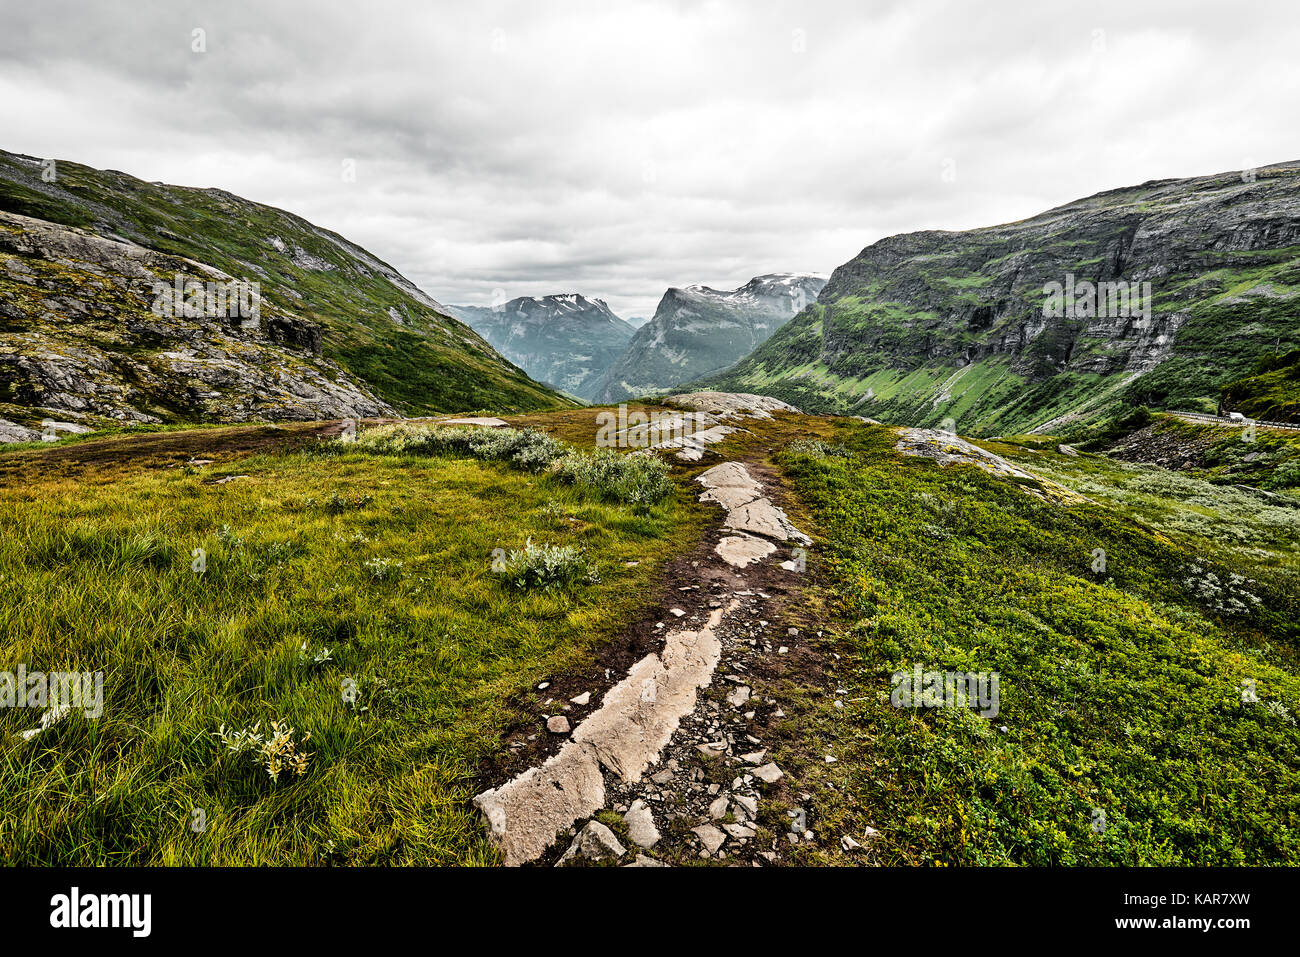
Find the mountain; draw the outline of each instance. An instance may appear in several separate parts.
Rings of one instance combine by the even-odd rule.
[[[650,321],[649,317],[641,316],[630,316],[632,317],[627,317],[625,321],[635,329],[638,329]]]
[[[630,397],[664,392],[679,384],[721,370],[751,352],[818,295],[826,280],[815,275],[786,273],[758,276],[734,291],[721,291],[698,285],[667,290],[650,321],[637,330],[623,355],[606,371],[591,396],[597,402],[614,402]]]
[[[613,313],[604,301],[588,299],[578,293],[540,297],[519,297],[497,307],[448,306],[450,313],[468,324],[503,355],[535,379],[576,396],[587,398],[602,373],[621,355],[636,330]]]
[[[144,182],[122,173],[0,152],[0,405],[5,415],[40,408],[52,414],[144,421],[283,419],[478,410],[531,410],[568,404],[566,400],[512,366],[478,335],[387,264],[335,233],[315,226],[298,216],[214,189],[196,189]],[[246,283],[245,307],[256,304],[255,315],[235,316],[217,297],[232,280]],[[180,295],[160,295],[180,283]]]
[[[961,232],[919,231],[882,239],[833,272],[817,301],[731,370],[706,380],[708,387],[766,393],[812,410],[850,412],[905,424],[938,424],[950,418],[964,434],[1081,429],[1129,405],[1214,412],[1222,384],[1250,375],[1262,358],[1300,347],[1300,163],[1292,162],[1247,172],[1152,182],[1098,194],[1012,224]]]

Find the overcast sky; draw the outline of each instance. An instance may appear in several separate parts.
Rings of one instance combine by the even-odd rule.
[[[666,287],[698,283],[729,289],[764,271],[830,271],[882,235],[925,228],[959,229],[1015,220],[1102,189],[1300,158],[1300,14],[1295,1],[947,2],[729,0],[725,2],[327,2],[39,1],[0,6],[0,148],[119,169],[148,180],[217,187],[298,213],[363,245],[445,303],[488,304],[499,289],[508,297],[572,291],[606,299],[620,315],[649,315]]]

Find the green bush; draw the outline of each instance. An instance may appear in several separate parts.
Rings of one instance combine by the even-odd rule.
[[[538,430],[492,429],[416,425],[407,423],[397,423],[365,431],[357,439],[357,446],[368,451],[389,454],[462,454],[485,460],[508,460],[529,471],[541,471],[566,452],[567,446]]]
[[[523,550],[511,551],[504,563],[501,572],[504,581],[519,589],[526,589],[539,587],[547,590],[582,583],[599,583],[599,574],[587,559],[582,549],[569,545],[534,544],[529,538]]]
[[[852,455],[852,451],[841,445],[813,439],[799,439],[790,443],[787,447],[788,452],[795,455],[806,455],[814,457],[848,457]]]
[[[486,460],[507,461],[516,467],[533,472],[549,471],[559,480],[593,492],[608,500],[637,505],[651,504],[667,497],[673,490],[668,467],[662,460],[650,455],[624,455],[609,449],[600,449],[590,452],[579,451],[537,430],[463,428],[396,423],[369,430],[358,437],[356,444],[361,450],[382,454],[464,455]]]
[[[592,452],[575,452],[557,461],[552,468],[558,478],[581,488],[589,488],[609,499],[631,504],[650,504],[661,500],[670,494],[673,488],[668,467],[661,459],[652,455],[621,455],[609,449],[598,449]]]

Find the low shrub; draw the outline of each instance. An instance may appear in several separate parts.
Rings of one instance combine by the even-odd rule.
[[[786,447],[790,453],[796,455],[806,455],[814,457],[849,457],[854,453],[844,446],[815,439],[797,439]]]
[[[365,431],[355,442],[360,450],[381,454],[467,455],[475,458],[508,462],[516,467],[533,472],[549,471],[560,481],[591,491],[608,500],[639,505],[656,503],[671,494],[673,488],[667,465],[655,456],[621,454],[609,449],[599,449],[589,452],[576,450],[538,430],[460,428],[397,423]]]
[[[525,589],[539,587],[547,590],[580,583],[599,583],[599,574],[581,549],[570,545],[534,544],[530,538],[523,549],[510,552],[500,573],[504,581],[516,588]]]
[[[543,432],[533,429],[518,430],[509,428],[491,429],[417,425],[408,423],[397,423],[368,430],[356,439],[358,448],[383,454],[463,454],[486,460],[508,460],[528,471],[540,472],[566,452],[567,447]]]
[[[622,455],[610,449],[598,449],[592,452],[574,452],[557,461],[552,467],[553,473],[562,481],[592,490],[606,498],[630,504],[650,504],[661,500],[670,494],[673,488],[667,464],[654,455]]]

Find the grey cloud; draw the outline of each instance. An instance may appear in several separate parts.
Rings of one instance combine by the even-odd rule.
[[[498,287],[520,295],[574,290],[605,299],[622,314],[648,314],[665,288],[699,282],[730,288],[763,271],[830,270],[882,235],[921,228],[966,228],[1016,219],[1104,188],[1300,157],[1291,125],[1300,84],[1291,62],[1300,34],[1289,2],[1244,3],[1230,9],[1202,0],[1134,2],[760,2],[377,3],[66,2],[8,5],[0,15],[0,94],[5,148],[122,169],[148,179],[215,186],[295,211],[372,249],[444,302],[487,302]],[[207,53],[189,49],[195,27],[207,30]],[[357,182],[341,181],[344,159],[356,160]]]

